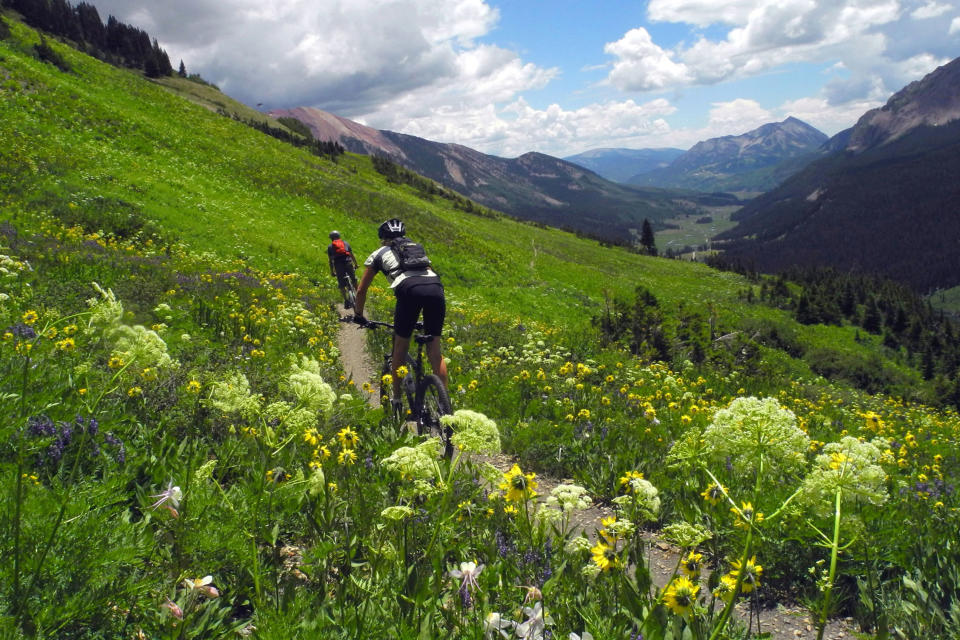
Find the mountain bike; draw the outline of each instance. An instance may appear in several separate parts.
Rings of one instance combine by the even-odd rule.
[[[355,276],[352,269],[342,275],[337,277],[339,286],[344,296],[344,305],[345,309],[353,309],[356,301],[356,291]]]
[[[439,437],[444,447],[444,455],[448,458],[452,458],[454,447],[451,441],[453,431],[451,427],[443,425],[440,420],[441,416],[453,414],[448,391],[438,376],[424,373],[424,348],[435,337],[428,335],[415,333],[413,338],[417,345],[416,357],[406,356],[406,363],[407,372],[401,383],[409,413],[404,413],[402,405],[393,417],[399,421],[406,417],[408,421],[415,422],[418,434]],[[379,388],[381,403],[389,403],[392,392],[392,385],[386,375],[392,375],[392,347],[384,356]],[[393,330],[395,326],[389,323],[369,320],[361,327],[373,330],[380,328]],[[423,328],[422,323],[417,323],[414,328],[420,332]],[[354,321],[351,316],[341,321]]]

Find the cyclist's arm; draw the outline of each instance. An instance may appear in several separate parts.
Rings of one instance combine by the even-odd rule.
[[[330,271],[332,277],[335,277],[335,273],[334,260],[333,254],[328,246],[327,252]]]
[[[354,309],[355,316],[363,316],[363,312],[365,304],[366,293],[373,279],[377,273],[377,269],[372,266],[367,266],[359,283],[356,294]]]

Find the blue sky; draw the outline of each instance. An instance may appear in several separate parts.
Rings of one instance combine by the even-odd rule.
[[[883,104],[892,93],[960,54],[960,0],[590,0],[164,0],[92,0],[104,20],[109,14],[148,30],[178,64],[179,60],[241,101],[267,109],[311,105],[375,127],[468,146],[508,158],[534,150],[562,157],[595,148],[689,147],[705,138],[740,134],[769,122],[795,116],[831,135],[854,124],[864,112]]]

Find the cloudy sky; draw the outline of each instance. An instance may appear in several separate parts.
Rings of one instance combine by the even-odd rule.
[[[92,0],[105,23],[108,15],[147,30],[166,49],[175,68],[182,58],[189,73],[199,73],[231,96],[259,109],[314,106],[376,127],[464,145],[509,158],[534,150],[561,157],[599,147],[688,147],[708,137],[740,134],[765,123],[795,116],[831,135],[850,126],[868,109],[882,105],[891,94],[960,54],[960,0]]]

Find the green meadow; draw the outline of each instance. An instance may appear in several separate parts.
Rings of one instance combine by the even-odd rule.
[[[738,601],[755,608],[786,600],[803,603],[817,631],[834,615],[850,616],[866,638],[950,638],[960,633],[957,460],[960,416],[922,403],[932,397],[920,373],[883,350],[880,338],[846,327],[798,324],[790,313],[752,300],[758,281],[690,262],[647,257],[499,215],[478,215],[385,179],[365,156],[317,157],[236,121],[261,117],[210,87],[177,78],[153,82],[49,40],[70,69],[65,71],[35,57],[39,35],[7,14],[10,36],[0,41],[0,630],[10,638],[711,638],[764,637],[731,613]],[[448,310],[443,349],[449,360],[457,450],[453,461],[438,455],[438,442],[413,436],[363,397],[380,380],[346,380],[336,340],[338,293],[326,265],[327,232],[337,228],[362,258],[376,247],[376,226],[398,216],[427,250],[447,288]],[[646,533],[652,531],[683,550],[667,587],[652,585]],[[372,291],[368,316],[389,320],[392,297],[381,278]],[[578,512],[600,503],[616,515],[583,528],[574,525]],[[513,455],[518,464],[504,474],[476,455]],[[886,390],[871,395],[853,386],[857,367]],[[371,359],[387,348],[383,335],[371,337]],[[825,379],[812,369],[829,360],[836,375]],[[565,479],[549,491],[538,489],[545,476]]]

